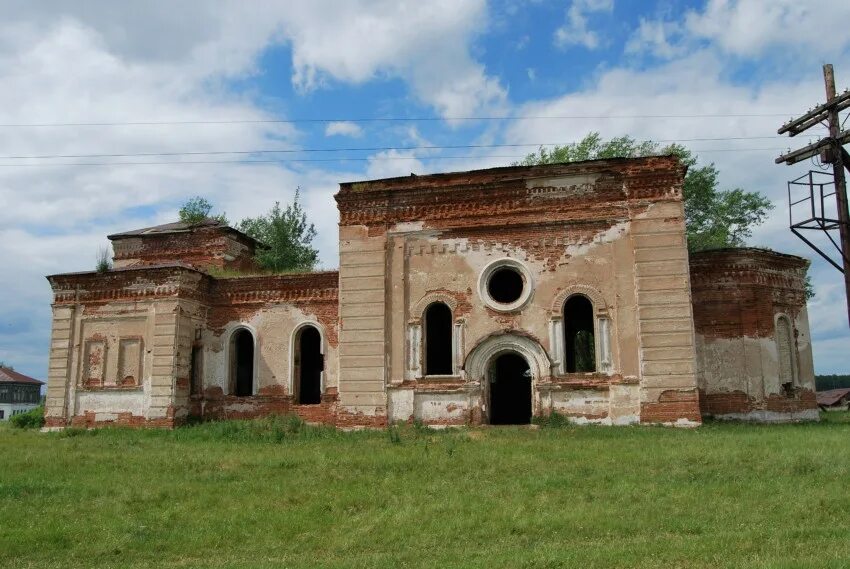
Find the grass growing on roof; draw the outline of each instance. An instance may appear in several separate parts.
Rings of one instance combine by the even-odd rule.
[[[2,427],[0,436],[0,551],[8,567],[460,567],[505,568],[528,567],[847,567],[850,561],[847,539],[850,534],[850,420],[833,412],[823,424],[761,426],[711,423],[699,429],[574,427],[556,420],[542,423],[539,428],[495,428],[431,430],[415,426],[376,431],[341,432],[287,417],[203,424],[167,431],[111,429],[43,434]]]

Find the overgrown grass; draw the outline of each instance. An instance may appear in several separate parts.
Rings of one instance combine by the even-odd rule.
[[[455,567],[509,568],[526,567],[776,567],[850,567],[850,419],[831,412],[826,423],[811,425],[756,426],[712,423],[699,429],[576,427],[549,420],[537,428],[430,429],[407,427],[344,433],[284,417],[197,425],[172,431],[76,430],[45,434],[2,427],[0,440],[0,559],[8,567]]]

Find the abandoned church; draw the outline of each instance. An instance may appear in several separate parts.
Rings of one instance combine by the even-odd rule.
[[[46,411],[46,427],[120,425],[172,427],[193,419],[249,418],[274,413],[295,413],[307,421],[346,427],[377,427],[400,421],[431,425],[522,424],[555,411],[578,423],[697,425],[706,417],[769,421],[815,420],[818,416],[804,282],[807,260],[753,247],[688,253],[682,196],[685,167],[673,156],[536,165],[343,183],[335,197],[339,212],[339,270],[290,274],[257,274],[252,255],[261,244],[239,231],[212,220],[193,225],[176,223],[111,235],[115,266],[111,270],[48,276],[54,295]]]

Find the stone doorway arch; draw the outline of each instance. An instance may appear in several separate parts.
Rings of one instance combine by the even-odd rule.
[[[504,366],[505,361],[511,359],[500,356],[512,355],[522,359],[527,365],[527,371],[522,371],[530,383],[528,387],[530,400],[531,417],[539,413],[539,398],[537,394],[537,386],[541,380],[551,377],[552,363],[545,351],[536,340],[516,333],[506,332],[489,336],[477,344],[467,357],[464,366],[467,381],[479,388],[482,417],[489,423],[493,418],[490,398],[493,393],[491,389],[493,380],[500,381],[511,381],[511,377],[504,376],[500,378],[493,374],[506,373],[515,375],[513,381],[521,381],[519,377],[520,370],[514,365]]]

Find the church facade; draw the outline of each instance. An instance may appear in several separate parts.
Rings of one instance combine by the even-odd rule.
[[[403,177],[342,184],[336,198],[339,216],[339,271],[273,275],[251,274],[257,241],[212,220],[192,226],[177,223],[113,235],[113,270],[49,276],[54,298],[46,419],[48,428],[113,424],[172,427],[193,419],[248,418],[274,413],[295,413],[306,420],[346,427],[378,427],[394,422],[419,421],[427,425],[522,424],[556,411],[579,423],[698,425],[704,416],[769,421],[817,419],[813,366],[804,288],[807,260],[760,249],[730,249],[687,254],[682,193],[685,167],[674,157],[650,157]]]

